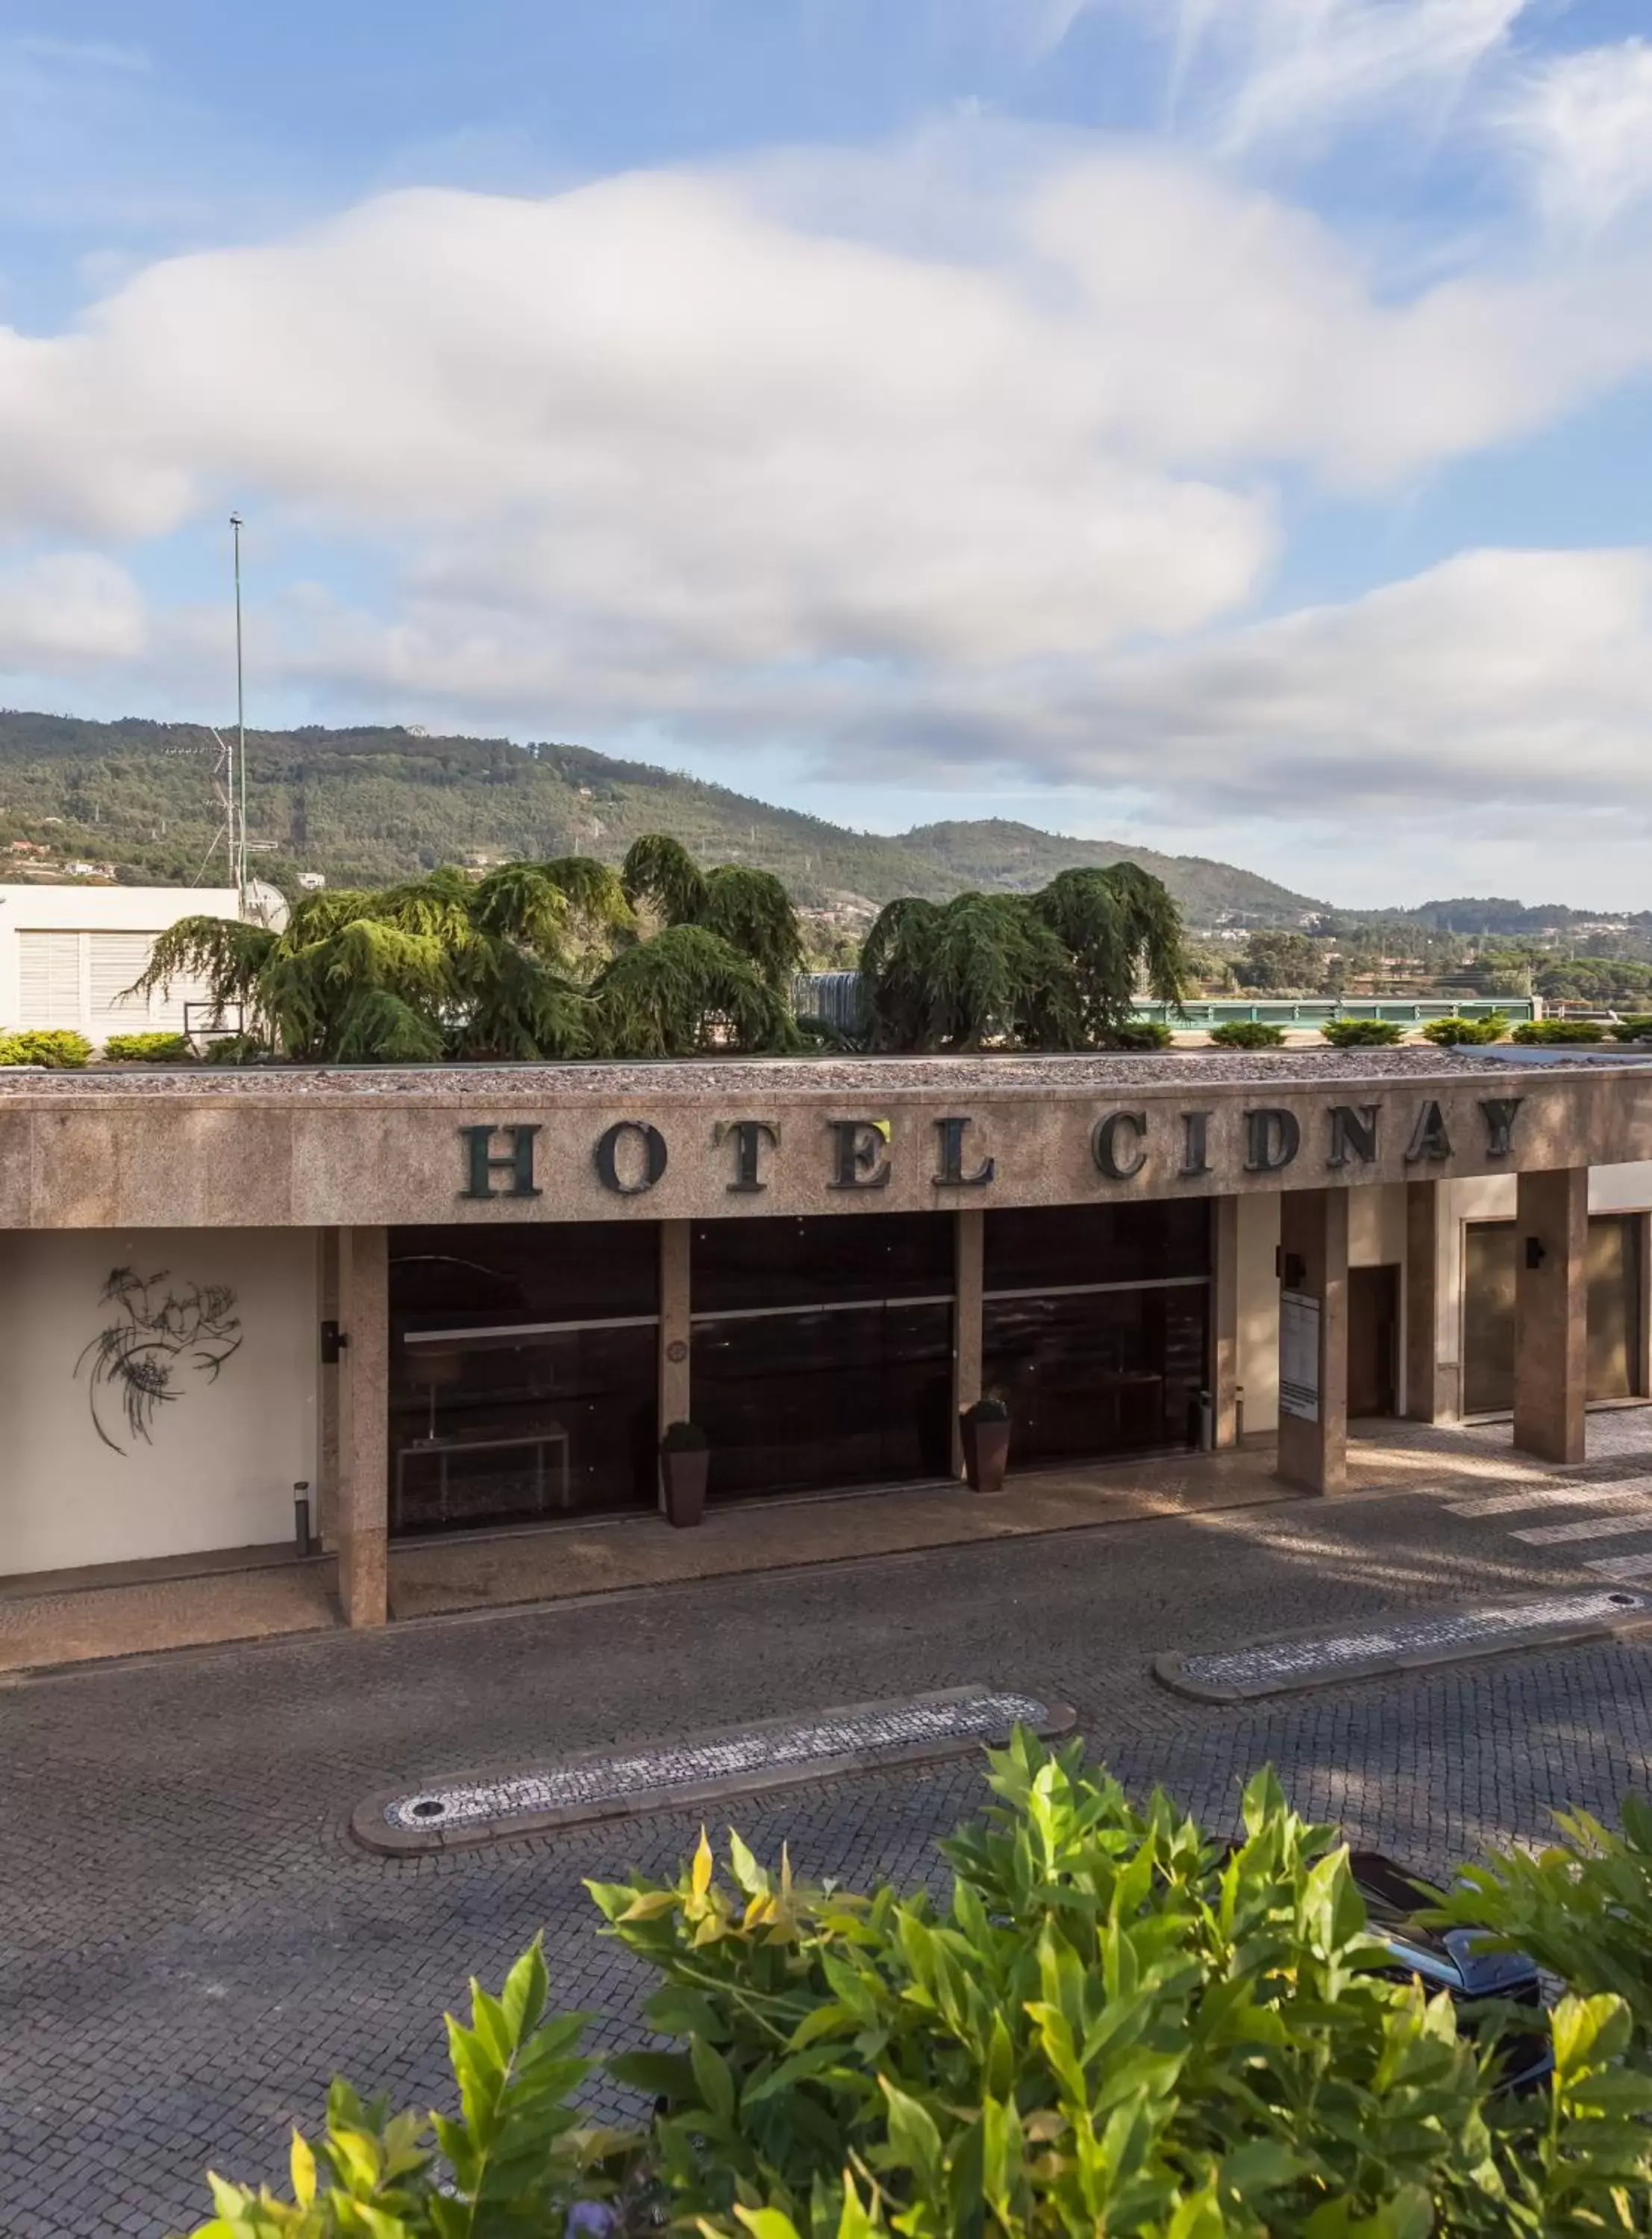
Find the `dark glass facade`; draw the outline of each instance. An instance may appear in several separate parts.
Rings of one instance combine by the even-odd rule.
[[[954,1224],[948,1214],[847,1214],[794,1219],[748,1219],[696,1224],[692,1235],[692,1412],[710,1438],[712,1498],[946,1476],[950,1472]]]
[[[388,1268],[391,1330],[390,1517],[394,1532],[435,1531],[651,1506],[656,1498],[659,1235],[653,1222],[391,1230]]]
[[[1207,1202],[1191,1201],[987,1212],[985,1221],[983,1388],[1011,1405],[1012,1469],[1186,1445],[1196,1438],[1198,1394],[1207,1380],[1210,1348],[1211,1213]]]

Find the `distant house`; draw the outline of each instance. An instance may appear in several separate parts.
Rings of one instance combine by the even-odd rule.
[[[99,1044],[111,1033],[182,1028],[185,1000],[199,999],[202,990],[178,982],[164,1000],[158,993],[144,1001],[124,993],[148,967],[156,933],[186,915],[203,914],[234,919],[241,914],[236,889],[76,886],[33,883],[0,885],[0,1031],[46,1028],[76,1029]]]

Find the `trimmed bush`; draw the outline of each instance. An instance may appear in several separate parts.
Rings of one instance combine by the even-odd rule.
[[[1284,1030],[1279,1025],[1257,1020],[1235,1020],[1224,1022],[1211,1028],[1210,1041],[1220,1047],[1246,1049],[1280,1047],[1285,1040]]]
[[[1101,1038],[1098,1046],[1123,1051],[1145,1052],[1167,1048],[1173,1045],[1174,1034],[1169,1026],[1157,1020],[1132,1020],[1117,1026]]]
[[[158,1031],[110,1035],[105,1039],[103,1055],[109,1062],[173,1063],[189,1060],[193,1054],[189,1042],[182,1033]]]
[[[1635,1041],[1652,1039],[1652,1014],[1637,1014],[1620,1019],[1609,1028],[1613,1038],[1623,1041]]]
[[[1004,1422],[1012,1420],[1012,1412],[1007,1403],[1001,1398],[989,1395],[979,1399],[960,1412],[963,1418],[975,1423]]]
[[[0,1035],[0,1066],[36,1066],[56,1069],[79,1069],[86,1066],[93,1053],[93,1045],[83,1035],[72,1030],[28,1030]]]
[[[1598,1021],[1560,1019],[1544,1019],[1523,1023],[1513,1029],[1512,1040],[1523,1045],[1596,1044],[1605,1040],[1606,1027]]]
[[[272,1053],[260,1036],[247,1032],[209,1038],[205,1042],[203,1053],[206,1062],[216,1065],[249,1065],[265,1061]]]
[[[1421,1028],[1424,1039],[1438,1046],[1483,1045],[1499,1041],[1509,1033],[1509,1019],[1500,1012],[1494,1012],[1479,1020],[1455,1013],[1430,1021]]]
[[[1334,1046],[1342,1048],[1393,1046],[1402,1040],[1403,1029],[1397,1022],[1376,1019],[1347,1018],[1329,1020],[1320,1028],[1321,1036]]]
[[[673,1422],[667,1425],[660,1438],[660,1448],[663,1452],[702,1452],[709,1450],[709,1438],[702,1426],[691,1421],[680,1419]]]
[[[1071,1743],[1054,1757],[1021,1731],[990,1764],[997,1804],[940,1846],[952,1876],[945,1896],[806,1886],[731,1837],[724,1879],[706,1839],[673,1881],[587,1884],[612,1935],[657,1979],[645,2016],[660,2043],[607,2063],[653,2109],[628,2136],[586,2129],[570,2101],[595,2063],[578,2055],[581,2016],[545,2019],[547,1975],[537,1942],[494,1999],[473,1983],[472,2025],[448,2024],[458,2115],[396,2115],[336,2083],[322,2139],[292,2145],[292,2205],[215,2178],[217,2216],[196,2239],[559,2239],[697,2231],[705,2239],[1545,2239],[1645,2231],[1652,2183],[1650,1812],[1626,1800],[1622,1842],[1587,1823],[1563,1824],[1574,1844],[1549,1863],[1503,1856],[1453,1910],[1526,1938],[1571,1984],[1554,2009],[1483,2007],[1470,2024],[1447,1996],[1391,1977],[1392,1952],[1370,1936],[1344,1847],[1290,1810],[1271,1771],[1247,1786],[1237,1842],[1215,1841],[1158,1792],[1140,1810]],[[1500,2093],[1498,2042],[1543,2032],[1553,2043],[1553,2088],[1523,2096]]]

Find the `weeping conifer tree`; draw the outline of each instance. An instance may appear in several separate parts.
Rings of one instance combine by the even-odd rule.
[[[182,920],[159,936],[136,993],[192,979],[218,1007],[240,1007],[249,1032],[282,1056],[306,1061],[381,1062],[679,1053],[712,1046],[766,1050],[796,1046],[786,977],[801,950],[797,922],[783,887],[768,874],[734,867],[703,874],[679,843],[654,834],[634,847],[624,880],[609,867],[584,856],[503,865],[478,880],[451,867],[383,891],[325,890],[300,900],[282,932],[202,916]],[[627,887],[669,921],[652,940],[639,940]]]
[[[866,936],[861,965],[874,1047],[891,1050],[965,1049],[988,1045],[1058,1050],[1104,1046],[1127,1025],[1138,981],[1162,1000],[1179,1002],[1184,970],[1179,911],[1162,883],[1128,862],[1106,868],[1068,870],[1034,895],[965,894],[943,905],[906,897],[886,906]]]

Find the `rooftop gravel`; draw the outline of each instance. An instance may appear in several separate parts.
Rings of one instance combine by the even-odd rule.
[[[857,1095],[892,1092],[1081,1091],[1233,1084],[1268,1086],[1474,1076],[1503,1083],[1618,1070],[1601,1060],[1524,1065],[1477,1052],[1411,1046],[1357,1049],[1202,1050],[1125,1053],[898,1057],[749,1058],[410,1066],[96,1067],[83,1072],[0,1067],[0,1098],[74,1101],[99,1099],[252,1099],[267,1102],[411,1099],[474,1104],[479,1097],[523,1095],[610,1100],[634,1094],[685,1096],[733,1093]],[[1635,1070],[1636,1061],[1625,1054],[1622,1069]]]

